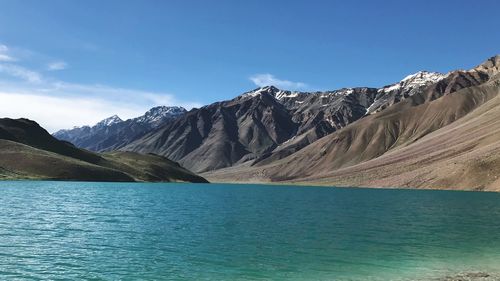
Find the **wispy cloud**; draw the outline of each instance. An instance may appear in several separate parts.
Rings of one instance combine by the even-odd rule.
[[[39,83],[42,81],[42,77],[38,72],[30,70],[21,66],[13,64],[0,64],[0,73],[4,73],[12,77],[18,78],[30,83]]]
[[[2,101],[0,104],[0,112],[2,117],[17,118],[28,118],[36,121],[51,133],[63,128],[70,128],[77,125],[81,125],[94,124],[103,119],[115,114],[126,117],[131,117],[141,115],[144,110],[138,106],[133,106],[129,104],[118,103],[104,99],[80,97],[55,97],[38,93],[23,94],[14,92],[0,92],[0,98]]]
[[[0,44],[0,62],[12,62],[16,59],[9,54],[9,49],[6,45]]]
[[[47,65],[47,70],[51,71],[55,71],[62,70],[66,69],[68,65],[67,64],[66,62],[62,61],[54,61],[56,62],[52,62]]]
[[[295,82],[287,80],[278,79],[274,75],[267,73],[263,74],[258,74],[252,75],[252,76],[248,78],[256,85],[260,87],[269,86],[275,86],[279,88],[290,90],[297,90],[304,89],[308,87],[308,85],[302,82]]]
[[[50,132],[65,128],[70,128],[74,126],[91,125],[116,113],[123,119],[133,118],[141,115],[153,106],[164,105],[170,106],[175,105],[189,109],[202,106],[197,103],[183,100],[170,93],[155,92],[96,84],[85,84],[71,83],[54,78],[20,65],[19,63],[5,63],[0,61],[0,117],[20,118],[22,117],[32,119],[38,122]]]
[[[0,82],[0,117],[21,118],[27,118],[35,120],[50,132],[66,128],[71,128],[75,126],[92,125],[103,119],[116,114],[124,120],[142,115],[153,106],[164,105],[170,106],[177,105],[189,109],[202,106],[197,103],[180,100],[171,94],[152,92],[130,89],[116,88],[103,85],[94,85],[76,84],[57,81],[44,81],[36,84],[25,84]]]

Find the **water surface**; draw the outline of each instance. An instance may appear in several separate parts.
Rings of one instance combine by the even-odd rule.
[[[472,271],[500,273],[500,194],[468,192],[353,189],[251,185],[40,182],[0,182],[0,279],[59,280],[306,280],[419,280]]]

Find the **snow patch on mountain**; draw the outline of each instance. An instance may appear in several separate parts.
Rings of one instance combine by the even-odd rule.
[[[370,114],[379,111],[384,108],[391,105],[396,102],[412,96],[415,94],[420,92],[422,88],[438,82],[447,77],[447,74],[438,73],[438,72],[419,71],[419,72],[407,76],[397,83],[385,86],[377,91],[378,92],[377,97],[373,103],[366,109],[366,114]]]
[[[133,119],[135,122],[142,123],[147,123],[151,124],[155,123],[160,122],[166,118],[174,118],[183,114],[188,111],[182,107],[174,106],[169,107],[167,106],[158,106],[153,108],[152,108],[145,113],[144,115]]]
[[[298,92],[294,92],[279,90],[275,95],[276,99],[281,100],[285,98],[294,98],[298,96],[299,94]]]
[[[433,84],[443,79],[448,75],[436,72],[420,71],[416,73],[409,75],[404,78],[398,83],[391,85],[386,86],[379,90],[381,92],[385,92],[387,93],[395,90],[404,89],[410,89],[428,85]]]
[[[260,95],[264,93],[268,93],[269,94],[274,95],[279,92],[284,92],[286,91],[282,91],[277,88],[273,86],[264,86],[266,87],[261,87],[251,91],[245,93],[240,96],[241,97],[255,97]]]

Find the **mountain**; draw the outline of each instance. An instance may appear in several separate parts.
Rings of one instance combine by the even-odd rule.
[[[272,86],[258,88],[240,95],[233,99],[214,103],[179,115],[167,122],[161,122],[128,139],[118,133],[99,149],[152,153],[177,161],[186,168],[198,172],[215,181],[239,181],[308,183],[332,185],[432,187],[489,190],[500,189],[496,175],[500,174],[497,157],[498,131],[496,123],[498,111],[496,106],[499,90],[499,56],[494,56],[471,70],[458,70],[445,73],[421,71],[406,77],[396,83],[379,88],[364,87],[346,88],[331,91],[315,92],[286,91]],[[104,122],[109,128],[125,122],[114,117]],[[461,179],[461,173],[468,176]],[[83,141],[79,137],[75,142]]]
[[[95,125],[91,127],[89,126],[77,127],[67,130],[60,130],[52,135],[61,140],[69,141],[79,147],[93,151],[100,152],[115,150],[131,142],[137,138],[165,123],[171,122],[186,112],[185,108],[179,107],[158,106],[151,109],[142,116],[124,121],[116,115],[114,115],[99,122]]]
[[[435,72],[421,71],[406,77],[398,83],[386,86],[377,91],[377,96],[373,104],[368,109],[368,113],[371,114],[382,110],[396,103],[422,91],[427,86],[438,82],[447,77],[447,75]]]
[[[378,110],[311,144],[298,152],[273,162],[241,165],[205,174],[211,179],[217,181],[274,181],[329,185],[385,187],[409,187],[490,190],[500,190],[500,116],[500,56],[494,56],[479,66],[467,71],[454,71],[440,77],[399,102]]]
[[[131,152],[116,152],[100,154],[77,148],[69,142],[57,140],[35,122],[27,119],[16,119],[2,118],[0,122],[0,179],[43,179],[66,180],[99,181],[174,181],[207,182],[204,178],[200,177],[185,169],[178,164],[163,157],[155,155],[143,155]],[[103,126],[116,121],[104,122],[97,125]]]
[[[134,151],[144,153],[154,153],[168,157],[197,172],[205,172],[241,164],[246,162],[254,165],[260,163],[270,163],[294,154],[310,144],[356,121],[400,102],[421,92],[427,86],[443,79],[447,75],[428,72],[420,72],[405,78],[399,82],[379,89],[366,87],[350,88],[321,92],[296,92],[281,90],[273,86],[259,88],[243,94],[231,100],[219,102],[193,110],[173,121],[120,148],[121,150]]]

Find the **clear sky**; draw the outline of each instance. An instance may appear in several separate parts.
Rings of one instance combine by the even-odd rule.
[[[323,90],[359,86],[381,86],[398,81],[407,75],[422,70],[446,72],[458,68],[469,68],[500,52],[499,0],[457,1],[404,1],[271,1],[239,1],[235,0],[191,1],[134,1],[48,0],[42,1],[0,0],[0,116],[18,117],[23,116],[35,119],[51,131],[59,128],[93,123],[116,113],[123,118],[135,117],[154,105],[181,105],[189,108],[229,98],[262,85],[271,84],[290,90]]]

